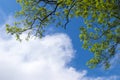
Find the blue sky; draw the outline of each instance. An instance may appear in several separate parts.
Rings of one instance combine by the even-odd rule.
[[[82,42],[80,42],[79,36],[80,30],[79,32],[79,27],[80,25],[84,25],[83,20],[82,18],[74,18],[68,25],[66,30],[65,30],[61,28],[54,28],[54,30],[52,30],[48,33],[52,33],[52,35],[46,35],[43,39],[39,41],[39,39],[35,40],[33,40],[33,39],[28,42],[25,41],[22,43],[17,42],[13,37],[7,39],[3,39],[3,36],[7,36],[4,30],[4,27],[5,23],[10,23],[14,22],[13,16],[15,12],[19,10],[20,8],[19,4],[17,4],[15,0],[1,0],[0,3],[0,23],[1,27],[0,36],[0,54],[3,58],[0,59],[0,64],[4,64],[3,67],[0,68],[0,80],[13,80],[13,76],[15,80],[22,79],[22,80],[26,79],[26,80],[30,79],[27,77],[25,76],[30,76],[31,74],[31,80],[49,80],[54,80],[54,78],[60,78],[55,80],[59,80],[106,80],[120,80],[120,70],[119,72],[120,67],[119,64],[116,64],[116,60],[113,64],[112,67],[108,70],[104,70],[103,68],[99,67],[98,67],[94,69],[90,69],[86,66],[86,62],[92,57],[92,53],[88,52],[90,51],[85,50],[80,46],[82,46]],[[14,74],[12,75],[13,74],[8,74],[12,71]],[[64,46],[66,50],[62,50],[62,49]],[[53,41],[52,42],[51,44],[49,44],[49,41]],[[10,77],[11,78],[5,78],[4,76]],[[65,67],[66,63],[68,67],[68,68]],[[45,71],[47,67],[47,71],[43,72],[44,69]],[[36,61],[36,63],[32,62],[30,61]],[[16,73],[17,77],[14,77],[14,76]],[[56,55],[60,56],[61,57],[56,57]],[[37,56],[43,56],[41,57],[35,57]],[[38,78],[35,77],[36,74]],[[48,45],[44,44],[47,43],[48,43]],[[26,35],[22,35],[23,37]],[[58,45],[56,48],[56,44]],[[36,53],[35,51],[34,49],[36,49]],[[49,61],[49,65],[47,65],[48,63]],[[49,74],[47,73],[51,73],[51,75]],[[39,73],[41,77],[39,77]],[[17,70],[20,69],[21,71]],[[22,78],[18,78],[21,77],[22,75]],[[12,79],[11,77],[9,76],[12,76]],[[53,39],[55,38],[56,40]],[[20,51],[18,50],[21,49]],[[10,59],[13,58],[12,60]],[[15,59],[18,58],[20,59]],[[24,58],[25,60],[22,59]],[[9,66],[11,67],[6,67]],[[57,76],[59,77],[54,77]],[[40,78],[42,79],[37,79]],[[28,62],[27,60],[28,58]]]

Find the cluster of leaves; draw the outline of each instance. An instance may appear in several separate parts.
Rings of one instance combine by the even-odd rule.
[[[68,24],[71,11],[72,7],[74,7],[75,4],[73,0],[17,0],[17,1],[20,5],[22,9],[18,12],[17,12],[15,16],[16,18],[20,18],[22,20],[19,23],[13,26],[9,26],[11,25],[7,24],[7,30],[8,32],[16,35],[17,34],[19,34],[20,36],[21,33],[26,31],[30,33],[31,34],[33,34],[38,37],[42,37],[46,28],[46,26],[51,25],[49,24],[55,23],[57,27],[58,26],[61,26],[65,28],[66,28],[67,23]],[[17,31],[13,28],[19,27],[21,28],[21,23],[24,27],[19,31]]]
[[[110,67],[110,61],[113,56],[114,58],[115,53],[117,52],[116,47],[117,49],[118,44],[120,44],[120,2],[119,4],[120,0],[95,0],[93,1],[91,0],[91,3],[87,3],[85,1],[89,2],[88,1],[90,0],[84,0],[84,3],[86,3],[86,5],[87,10],[83,12],[86,12],[86,15],[82,15],[85,16],[85,20],[86,26],[84,27],[80,27],[81,32],[80,37],[80,38],[83,42],[83,48],[87,49],[93,53],[94,53],[94,57],[90,60],[89,60],[87,64],[90,68],[94,68],[95,67],[99,64],[103,64],[105,68],[106,69]]]
[[[105,68],[109,68],[110,64],[109,63],[110,59],[114,56],[116,52],[116,48],[119,43],[120,45],[120,35],[119,37],[120,31],[120,0],[17,0],[17,1],[21,6],[22,10],[16,13],[16,17],[20,18],[21,20],[21,22],[16,22],[14,26],[10,26],[9,24],[5,25],[8,27],[6,28],[8,33],[15,34],[19,40],[19,35],[23,33],[24,32],[28,32],[29,35],[32,34],[36,35],[34,36],[42,37],[47,26],[53,23],[57,25],[55,26],[61,26],[65,29],[71,18],[72,19],[74,17],[82,17],[86,20],[85,21],[86,26],[82,27],[81,25],[80,27],[80,31],[81,31],[80,35],[80,39],[83,43],[83,48],[90,50],[93,54],[94,52],[94,57],[86,64],[92,68],[96,67],[96,65],[101,64],[105,65]],[[25,27],[20,27],[21,25],[21,24]]]

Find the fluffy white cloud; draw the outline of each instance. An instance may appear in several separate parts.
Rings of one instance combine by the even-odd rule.
[[[66,63],[70,61],[70,60],[73,56],[74,51],[72,47],[71,42],[67,35],[63,34],[54,34],[56,35],[48,36],[47,36],[40,40],[36,39],[37,40],[32,39],[29,41],[24,41],[21,43],[17,41],[13,38],[7,40],[0,38],[0,59],[0,80],[57,80],[77,80],[85,74],[84,70],[82,73],[80,73],[76,72],[74,68],[66,68],[65,65]]]

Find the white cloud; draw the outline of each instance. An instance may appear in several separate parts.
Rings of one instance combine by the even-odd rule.
[[[14,38],[15,37],[9,38],[7,39],[3,37],[4,35],[3,36],[4,30],[3,32],[4,27],[4,25],[2,29],[1,27],[1,31],[2,35],[0,35],[0,80],[117,80],[117,76],[103,77],[99,77],[95,78],[89,77],[86,76],[87,72],[86,70],[80,71],[81,72],[76,71],[73,67],[66,67],[66,65],[74,56],[75,51],[74,50],[72,46],[71,39],[65,34],[61,33],[50,35],[48,35],[41,39],[35,39],[33,38],[29,40],[31,41],[22,41],[21,43]],[[7,22],[11,24],[12,20],[14,20],[10,16]],[[22,35],[23,39],[25,36],[26,35]]]
[[[36,39],[37,40],[31,39],[29,42],[25,41],[24,41],[21,43],[12,38],[9,40],[2,39],[0,38],[0,59],[0,80],[38,80],[66,80],[64,79],[71,80],[78,80],[79,77],[83,76],[85,72],[84,72],[81,74],[77,73],[74,68],[66,68],[65,65],[66,63],[70,61],[70,60],[73,56],[74,51],[73,50],[70,40],[67,35],[63,34],[54,34],[56,35],[48,36],[47,36],[40,40]]]

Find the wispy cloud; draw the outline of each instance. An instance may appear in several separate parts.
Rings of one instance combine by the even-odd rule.
[[[16,21],[14,17],[12,15],[5,18],[7,19],[4,21],[3,20],[1,24],[0,25],[0,38],[6,38],[6,39],[11,37],[8,33],[7,35],[6,28],[6,24],[14,25],[13,24],[13,22]]]
[[[6,20],[7,16],[4,11],[0,8],[0,23],[4,22]]]

